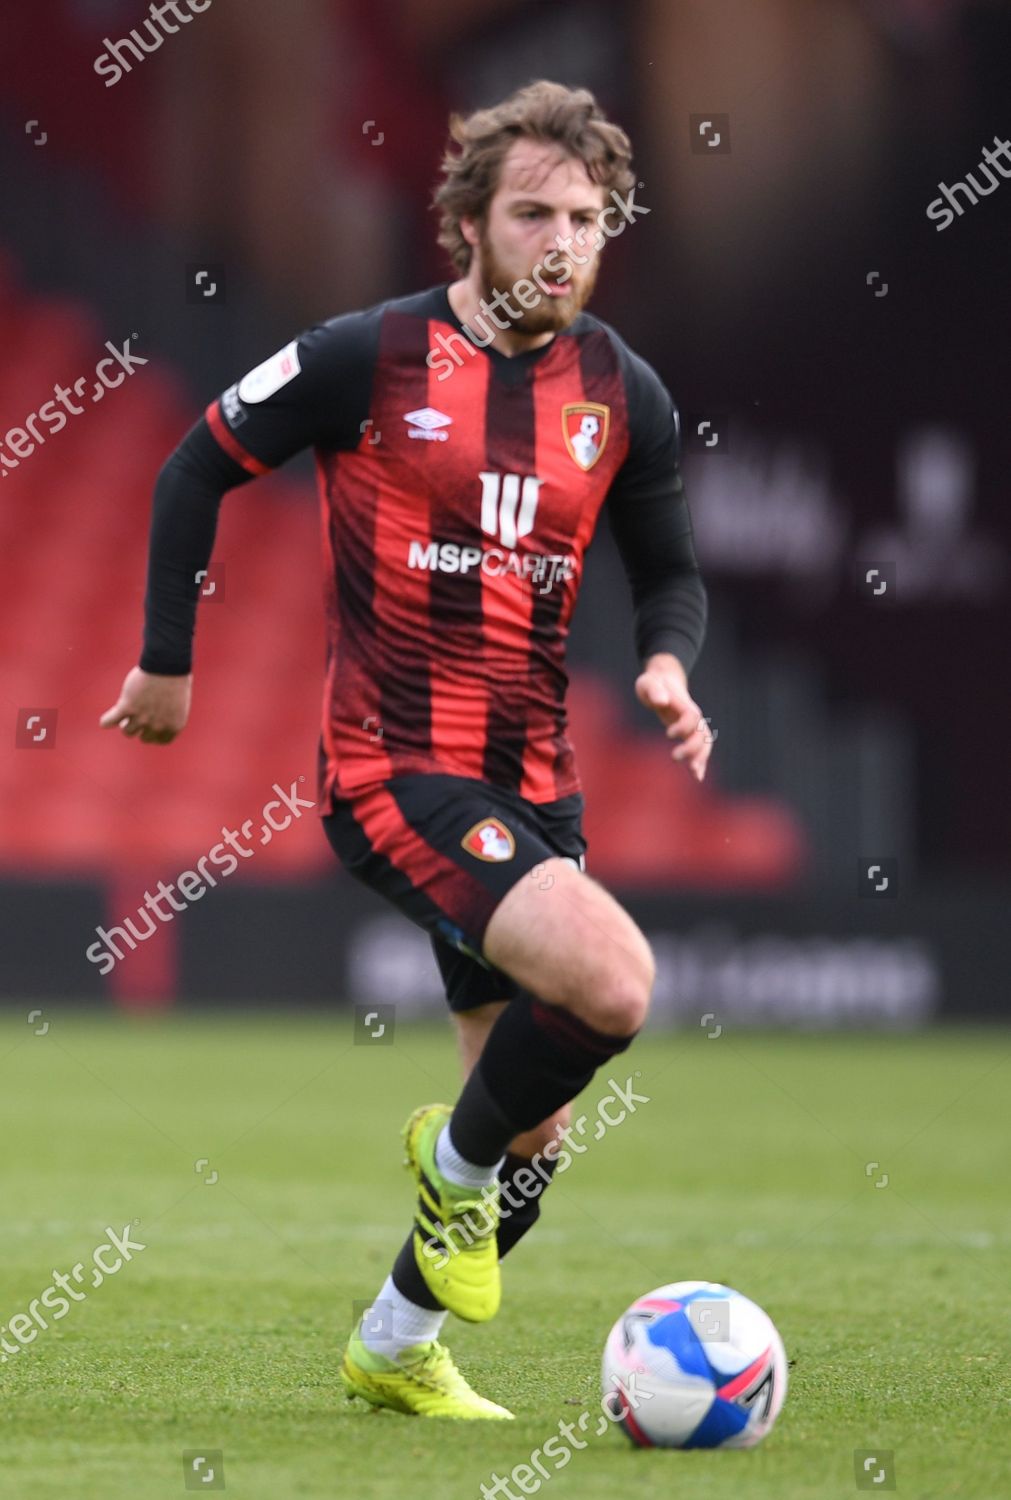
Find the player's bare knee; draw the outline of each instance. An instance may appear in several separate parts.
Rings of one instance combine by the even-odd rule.
[[[638,1030],[644,1025],[650,1006],[656,975],[655,961],[649,943],[643,938],[638,961],[630,977],[632,981],[630,994],[626,995],[626,1020],[629,1024],[628,1034]]]
[[[655,964],[649,944],[636,927],[621,943],[604,947],[580,987],[571,989],[562,1003],[588,1025],[607,1035],[627,1037],[639,1030],[646,1020],[655,978]]]
[[[644,955],[635,954],[622,957],[616,964],[610,956],[599,964],[584,964],[577,973],[563,976],[554,986],[543,986],[539,992],[539,998],[571,1013],[590,1027],[607,1035],[624,1037],[633,1035],[643,1025],[648,1011],[655,973],[652,957],[648,952]]]
[[[597,1030],[608,1036],[629,1037],[639,1030],[645,1021],[649,1006],[652,984],[652,973],[640,968],[635,971],[612,976],[591,999],[584,1019]]]
[[[566,1009],[593,1028],[613,1036],[630,1036],[642,1025],[648,1006],[655,970],[648,941],[629,915],[599,883],[556,858],[544,862],[541,882],[519,881],[494,911],[485,934],[484,956],[545,1002]]]

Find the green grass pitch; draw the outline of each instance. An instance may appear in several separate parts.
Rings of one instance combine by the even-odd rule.
[[[474,1499],[597,1399],[598,1359],[609,1326],[633,1297],[667,1281],[697,1277],[726,1281],[762,1303],[778,1323],[792,1363],[790,1394],[776,1430],[760,1449],[743,1453],[637,1452],[609,1430],[540,1485],[552,1499],[692,1496],[692,1500],[845,1500],[858,1493],[853,1451],[892,1452],[899,1497],[994,1497],[1007,1492],[1010,1206],[1007,1193],[1008,1033],[970,1030],[897,1036],[647,1034],[609,1071],[622,1082],[634,1068],[648,1102],[589,1148],[549,1190],[539,1226],[505,1263],[503,1312],[484,1328],[448,1321],[445,1336],[475,1387],[516,1411],[515,1424],[424,1422],[345,1403],[336,1374],[354,1300],[374,1296],[406,1229],[412,1200],[397,1130],[413,1105],[457,1093],[457,1059],[448,1026],[399,1027],[392,1045],[354,1045],[349,1018],[95,1020],[55,1010],[27,1023],[27,1006],[0,1019],[0,1124],[4,1169],[1,1323],[6,1324],[115,1231],[127,1226],[146,1248],[0,1366],[1,1496],[13,1500],[159,1500],[185,1493],[183,1452],[222,1450],[226,1491],[239,1498]],[[582,1098],[588,1113],[607,1090],[600,1079]]]

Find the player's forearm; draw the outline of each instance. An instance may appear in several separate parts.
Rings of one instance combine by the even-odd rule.
[[[637,655],[643,663],[654,654],[665,652],[676,656],[689,673],[702,649],[707,619],[707,597],[695,554],[690,517],[677,467],[646,488],[612,497],[609,509],[612,528],[631,589],[635,615],[634,628]]]
[[[140,666],[144,671],[164,675],[180,675],[190,672],[200,575],[206,572],[211,558],[221,500],[227,489],[249,477],[219,448],[202,421],[195,426],[162,467],[155,486],[150,535],[144,637]]]
[[[173,456],[162,469],[155,487],[149,549],[143,649],[139,664],[146,671],[170,676],[191,671],[192,645],[199,588],[198,574],[207,570],[211,555],[222,492],[193,480]]]
[[[635,636],[637,653],[644,666],[654,657],[662,655],[674,658],[686,675],[691,671],[700,653],[704,641],[708,610],[706,590],[697,570],[641,577],[632,583],[635,608]]]

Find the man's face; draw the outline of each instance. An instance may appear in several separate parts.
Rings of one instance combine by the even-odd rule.
[[[490,301],[498,291],[508,296],[509,306],[521,312],[520,317],[508,321],[517,332],[533,335],[561,331],[573,322],[592,294],[599,267],[598,216],[605,203],[604,189],[591,181],[582,162],[542,143],[521,139],[512,146],[502,165],[500,180],[483,223],[465,221],[465,233],[474,245],[482,287],[480,294]],[[524,300],[533,305],[524,309],[512,290],[522,279],[533,282],[534,291],[523,287]],[[495,306],[499,317],[508,316],[501,302]]]

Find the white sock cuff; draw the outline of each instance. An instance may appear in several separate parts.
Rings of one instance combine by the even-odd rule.
[[[436,1142],[435,1159],[438,1170],[451,1182],[458,1186],[479,1188],[493,1183],[506,1157],[490,1166],[476,1164],[469,1161],[459,1153],[452,1140],[449,1122],[443,1128]]]
[[[412,1302],[399,1291],[390,1274],[372,1305],[363,1315],[360,1334],[362,1341],[369,1350],[395,1359],[403,1349],[421,1343],[428,1342],[437,1338],[447,1314],[445,1309],[428,1309]]]

